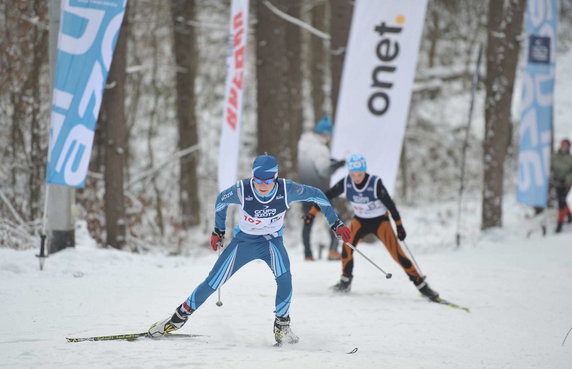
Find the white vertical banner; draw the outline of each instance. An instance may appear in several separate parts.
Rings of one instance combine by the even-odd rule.
[[[229,50],[227,61],[227,74],[225,88],[223,116],[218,165],[218,184],[220,192],[237,182],[240,142],[240,131],[242,116],[243,95],[246,64],[246,50],[248,31],[249,0],[233,0],[231,6]]]
[[[423,28],[427,0],[357,0],[353,14],[340,88],[332,146],[332,156],[337,159],[346,159],[353,154],[363,154],[367,161],[367,172],[380,176],[389,192],[393,194],[407,118],[420,41]],[[347,174],[346,168],[340,168],[332,177],[333,184]]]

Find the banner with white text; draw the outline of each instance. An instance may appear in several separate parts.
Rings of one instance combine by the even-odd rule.
[[[231,7],[229,49],[227,60],[227,74],[226,78],[221,136],[219,151],[218,170],[218,186],[221,191],[233,185],[237,180],[238,167],[239,163],[240,133],[242,113],[244,82],[246,63],[246,50],[248,31],[249,0],[233,0]]]
[[[381,177],[389,192],[393,193],[400,157],[407,119],[420,41],[423,28],[427,0],[357,0],[354,8],[337,107],[332,146],[332,156],[337,159],[346,159],[353,154],[363,154],[367,160],[367,171]],[[333,184],[347,174],[346,168],[340,168],[332,177]]]
[[[523,84],[521,108],[517,198],[518,202],[537,207],[546,207],[548,199],[549,178],[553,120],[553,102],[558,16],[558,0],[528,0],[525,15],[525,30],[526,38],[524,54],[526,59],[523,74]]]
[[[46,179],[48,183],[77,187],[84,187],[88,169],[94,134],[101,103],[103,91],[112,59],[113,53],[124,15],[127,0],[63,0],[62,4],[52,103],[50,138]]]

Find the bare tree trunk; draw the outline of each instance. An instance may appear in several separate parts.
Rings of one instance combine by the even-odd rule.
[[[324,40],[311,34],[310,39],[310,48],[309,52],[310,66],[310,80],[313,109],[313,121],[316,122],[324,116],[326,112],[326,108],[325,104],[326,98],[324,89],[327,66],[327,61],[326,56],[329,53]],[[324,2],[315,5],[311,11],[311,18],[312,26],[318,30],[325,31],[327,26],[326,16],[327,4]]]
[[[164,203],[161,189],[159,187],[156,176],[151,179],[151,182],[155,195],[156,200],[154,206],[156,215],[155,220],[161,236],[165,236],[165,223],[163,211]],[[157,119],[151,119],[148,126],[147,135],[147,148],[149,164],[149,169],[153,168],[155,164],[155,158],[154,151],[152,145],[153,138],[156,136],[156,127]],[[156,93],[154,100],[154,106],[157,107],[159,95]],[[156,107],[153,112],[157,111]]]
[[[107,82],[107,86],[102,103],[102,121],[105,133],[105,168],[104,172],[105,186],[104,204],[106,220],[106,231],[107,235],[106,244],[115,248],[122,248],[126,242],[126,218],[124,189],[125,155],[127,144],[125,110],[125,93],[128,17],[127,8],[119,34]]]
[[[8,96],[10,109],[3,110],[10,115],[4,122],[12,124],[9,130],[10,139],[4,149],[3,159],[9,173],[12,191],[8,195],[18,212],[27,220],[34,220],[40,216],[41,196],[43,181],[45,150],[42,149],[46,140],[45,133],[46,121],[40,116],[42,103],[41,90],[42,70],[47,64],[48,31],[38,25],[47,21],[47,4],[39,0],[33,1],[11,1],[3,5],[3,37],[0,45],[2,49],[0,61],[0,82],[3,87],[3,92]],[[37,20],[37,24],[29,20]]]
[[[482,230],[502,226],[502,211],[504,166],[507,150],[510,143],[511,121],[511,103],[520,44],[518,38],[522,30],[523,17],[525,0],[489,1],[489,24],[487,42],[487,64],[485,113],[484,164],[484,174],[482,212]]]
[[[30,198],[29,203],[30,207],[30,219],[33,220],[40,216],[42,207],[41,198],[42,189],[44,182],[44,159],[47,153],[42,148],[42,142],[45,138],[42,132],[43,125],[40,122],[40,108],[41,104],[40,89],[41,70],[47,61],[48,49],[48,32],[44,30],[40,30],[36,27],[33,27],[31,36],[33,40],[34,49],[33,50],[32,61],[30,99],[31,108],[30,113],[31,126],[30,133],[30,162],[29,185]],[[41,5],[41,1],[34,1],[33,4],[34,15],[40,19],[46,19],[47,13],[47,9],[45,5]]]
[[[407,203],[408,199],[408,177],[409,173],[408,169],[407,150],[407,140],[404,140],[401,153],[400,160],[400,175],[402,179],[401,196]]]
[[[171,12],[174,29],[174,37],[173,50],[177,66],[176,83],[177,97],[176,97],[178,128],[179,135],[178,148],[182,150],[198,144],[197,121],[195,114],[196,97],[194,91],[198,60],[195,31],[189,23],[195,16],[195,0],[171,0]],[[180,159],[180,198],[182,221],[183,228],[187,229],[200,223],[200,204],[198,194],[198,185],[197,170],[198,154],[194,153]]]
[[[331,46],[331,57],[330,61],[331,75],[331,84],[332,114],[333,120],[335,123],[335,116],[337,105],[340,85],[350,28],[353,11],[353,1],[347,0],[330,0],[331,15],[330,24]]]
[[[101,185],[105,186],[105,182],[101,180],[105,169],[105,151],[106,147],[105,130],[106,128],[103,119],[103,105],[100,115],[100,121],[95,131],[88,173],[93,174],[87,176],[84,188],[78,189],[76,193],[76,200],[78,204],[81,204],[81,208],[85,213],[78,216],[86,221],[88,232],[98,245],[104,247],[106,243],[105,218],[104,208],[105,202],[100,199],[101,195]],[[105,100],[106,89],[102,100]]]
[[[290,124],[289,131],[289,149],[291,157],[291,164],[289,170],[291,174],[297,173],[297,145],[302,133],[303,124],[302,103],[302,51],[301,42],[302,40],[300,27],[290,23],[286,23],[286,57],[288,64],[288,74],[287,79],[288,97]],[[301,12],[301,0],[291,0],[286,3],[285,11],[291,16],[296,18],[300,18]]]
[[[262,1],[256,1],[257,19],[256,30],[257,78],[257,99],[258,113],[257,132],[258,154],[267,153],[276,157],[280,165],[280,175],[285,178],[292,174],[291,170],[294,159],[288,140],[283,138],[289,137],[289,127],[292,123],[292,118],[289,113],[288,98],[288,62],[284,56],[284,50],[286,50],[286,39],[285,35],[286,23],[269,10]]]
[[[430,24],[428,30],[427,37],[430,43],[428,55],[428,67],[431,68],[435,66],[435,59],[437,50],[437,46],[440,36],[440,14],[439,9],[435,9],[436,5],[431,6],[430,4],[428,13],[430,20]]]

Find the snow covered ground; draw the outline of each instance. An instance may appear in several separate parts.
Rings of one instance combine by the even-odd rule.
[[[291,309],[292,328],[301,338],[300,344],[274,349],[272,332],[274,289],[272,274],[262,262],[254,262],[237,273],[222,289],[223,307],[216,307],[216,293],[196,312],[181,332],[209,335],[192,339],[67,343],[64,337],[117,334],[144,331],[153,322],[168,316],[206,275],[217,256],[205,250],[188,257],[148,253],[143,255],[95,247],[80,224],[77,247],[48,257],[44,271],[40,271],[33,250],[19,251],[0,248],[0,368],[318,368],[465,368],[566,369],[572,366],[572,336],[562,345],[565,335],[572,326],[572,224],[560,235],[552,234],[552,214],[548,214],[549,233],[545,238],[537,231],[527,238],[530,221],[524,218],[525,211],[508,198],[505,208],[505,228],[484,234],[466,230],[478,227],[478,202],[468,201],[463,229],[464,241],[460,249],[454,248],[454,203],[401,209],[409,235],[407,243],[432,287],[445,298],[471,308],[471,313],[424,301],[379,243],[361,244],[360,249],[395,277],[389,280],[357,254],[353,291],[347,295],[336,295],[327,289],[339,279],[340,263],[322,260],[311,263],[303,261],[298,229],[292,229],[286,236],[291,259],[295,293]],[[357,347],[356,354],[346,354]]]

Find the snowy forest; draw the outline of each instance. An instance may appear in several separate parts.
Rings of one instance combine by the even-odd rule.
[[[86,186],[74,193],[73,216],[87,224],[89,235],[100,245],[139,252],[158,248],[177,255],[206,245],[213,225],[214,202],[217,194],[217,167],[228,44],[229,0],[130,0],[118,41],[101,108]],[[396,204],[420,206],[428,202],[450,201],[458,198],[461,159],[469,112],[471,82],[480,44],[484,49],[472,128],[469,133],[465,179],[465,196],[482,201],[481,223],[471,232],[502,226],[503,196],[514,197],[518,147],[518,95],[518,85],[524,0],[429,0],[395,195]],[[266,151],[279,159],[282,177],[297,179],[297,143],[303,131],[312,130],[316,121],[328,114],[335,124],[335,111],[353,5],[351,0],[252,0],[250,4],[240,174],[247,178],[253,157]],[[19,249],[37,248],[44,210],[46,165],[50,119],[49,0],[3,0],[0,5],[0,84],[4,87],[0,93],[0,247]],[[572,47],[572,0],[560,2],[558,54],[567,55]],[[572,134],[569,122],[557,121],[571,114],[555,115],[556,138]],[[287,221],[300,223],[299,217],[290,217]],[[567,124],[567,131],[557,130]]]

